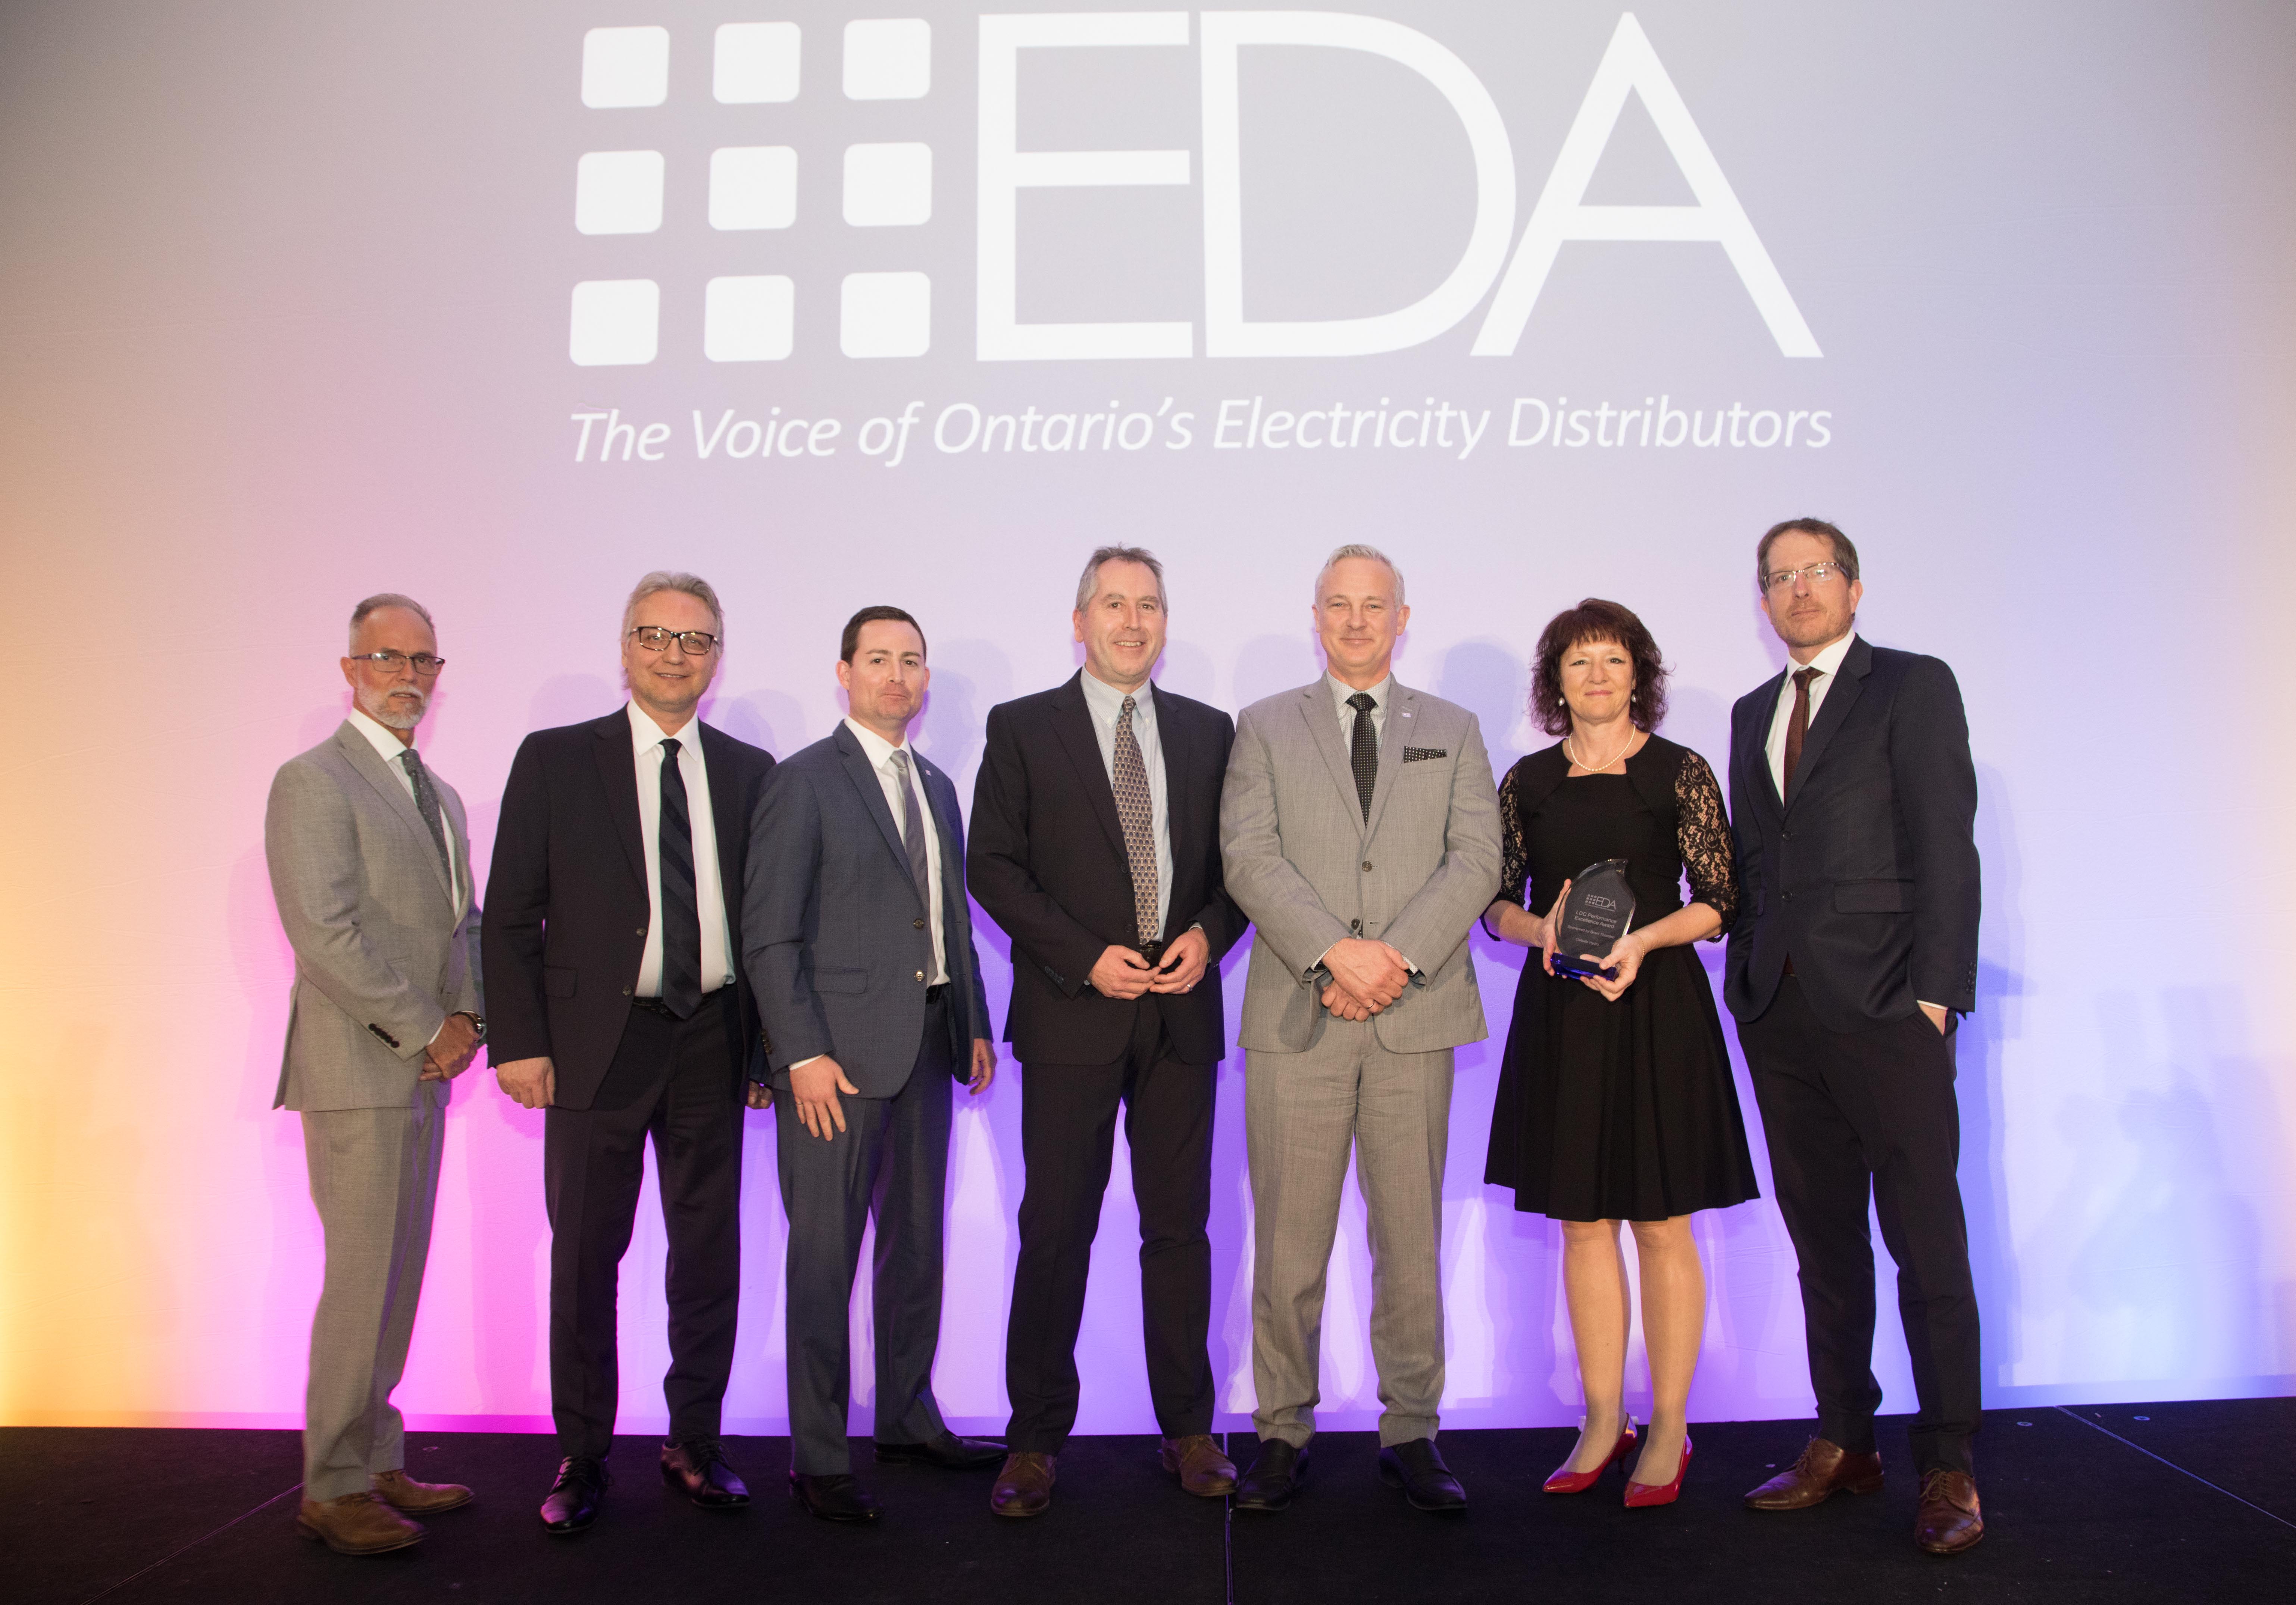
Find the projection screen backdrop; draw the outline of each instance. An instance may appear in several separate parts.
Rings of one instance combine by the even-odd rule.
[[[1168,564],[1174,622],[1162,683],[1230,709],[1316,674],[1308,587],[1328,548],[1371,540],[1397,555],[1414,609],[1398,676],[1476,711],[1499,766],[1546,743],[1522,717],[1528,651],[1547,616],[1590,594],[1639,610],[1677,668],[1669,734],[1719,761],[1731,701],[1779,665],[1751,584],[1755,535],[1790,514],[1836,519],[1862,545],[1869,636],[1946,657],[1969,699],[1986,884],[1979,1011],[1961,1035],[1964,1159],[1993,1403],[2288,1392],[2296,1363],[2285,705],[2296,360],[2296,14],[2273,4],[1358,3],[1349,12],[855,10],[799,0],[12,4],[0,22],[0,471],[6,516],[5,987],[0,987],[0,1421],[294,1424],[321,1260],[296,1120],[270,1110],[291,969],[260,856],[269,776],[343,716],[341,624],[357,596],[398,588],[429,602],[449,663],[424,749],[470,801],[480,863],[521,735],[613,708],[619,602],[648,568],[699,570],[726,597],[728,654],[709,717],[783,755],[833,727],[837,628],[860,604],[898,602],[924,621],[936,678],[918,739],[968,796],[988,708],[1071,674],[1070,587],[1094,543],[1144,543]],[[547,1411],[540,1126],[479,1069],[456,1087],[437,1233],[403,1404],[418,1422],[541,1424]],[[1480,1183],[1499,1040],[1461,1053],[1447,1193],[1450,1425],[1546,1425],[1578,1415],[1555,1228]],[[955,1123],[940,1393],[953,1420],[1002,1427],[1004,1331],[1021,1183],[1018,1083],[1011,1069]],[[1712,1303],[1694,1417],[1790,1417],[1809,1407],[1792,1253],[1767,1200],[1701,1218]],[[734,1429],[783,1429],[782,1249],[768,1115],[750,1115]],[[1083,1431],[1150,1430],[1122,1159],[1100,1237],[1083,1354]],[[1222,1421],[1250,1408],[1241,1053],[1222,1068],[1213,1229]],[[660,1428],[662,1239],[650,1187],[623,1282],[624,1429]],[[1369,1425],[1368,1267],[1352,1191],[1326,1318],[1326,1425]],[[1474,938],[1498,1035],[1521,958]],[[1883,1321],[1887,1409],[1912,1407],[1901,1339]],[[1009,948],[984,917],[979,935],[1000,1021]]]

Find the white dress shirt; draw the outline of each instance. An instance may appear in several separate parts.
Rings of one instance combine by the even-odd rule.
[[[924,829],[929,888],[929,919],[933,954],[933,968],[929,985],[940,985],[948,981],[944,934],[941,853],[934,814],[922,783],[916,756],[906,737],[898,748],[849,717],[844,723],[857,739],[880,783],[895,827],[906,847],[901,774],[891,759],[896,750],[907,754],[908,784],[915,789],[919,817]]]
[[[1349,699],[1357,694],[1357,689],[1347,684],[1327,672],[1326,684],[1333,695],[1344,744],[1351,742],[1357,710],[1349,706]],[[1383,743],[1384,724],[1393,690],[1391,674],[1367,691],[1375,700],[1371,713],[1375,736]]]
[[[411,799],[415,798],[414,783],[402,759],[411,749],[398,734],[355,706],[349,713],[349,722],[370,742],[388,770],[394,775]],[[451,818],[446,815],[441,802],[441,826],[446,837],[447,858],[450,865],[451,897],[455,921],[459,924],[469,905],[471,887],[468,864],[457,851]]]
[[[677,739],[679,772],[687,795],[701,946],[700,986],[705,995],[734,982],[731,939],[716,840],[714,814],[698,719],[692,719],[671,737],[633,703],[627,709],[631,728],[649,902],[649,922],[635,995],[643,997],[660,996],[664,958],[660,849],[660,785],[666,739]]]
[[[1837,677],[1841,663],[1856,639],[1854,630],[1822,650],[1808,665],[1790,662],[1778,698],[1766,749],[1772,779],[1782,799],[1784,794],[1784,756],[1794,700],[1793,675],[1803,667],[1816,667],[1820,673],[1808,685],[1808,725],[1814,728],[1822,703]]]
[[[1115,779],[1116,733],[1126,695],[1136,699],[1131,726],[1145,771],[1152,803],[1152,827],[1158,879],[1157,928],[1160,933],[1168,929],[1173,883],[1173,862],[1168,802],[1168,783],[1151,688],[1145,682],[1136,692],[1124,692],[1096,678],[1087,667],[1080,676],[1084,695],[1112,789]]]

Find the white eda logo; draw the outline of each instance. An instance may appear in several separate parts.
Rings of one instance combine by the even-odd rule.
[[[1435,340],[1483,307],[1471,353],[1498,357],[1514,353],[1562,246],[1576,241],[1716,242],[1784,356],[1818,357],[1816,340],[1648,37],[1631,12],[1622,14],[1520,235],[1513,146],[1492,96],[1459,56],[1429,36],[1388,20],[1332,12],[1153,12],[980,15],[974,353],[982,361],[1190,357],[1199,350],[1193,322],[1023,323],[1018,318],[1019,195],[1024,189],[1201,184],[1203,206],[1205,313],[1200,348],[1208,356],[1347,356],[1397,350]],[[1245,317],[1239,58],[1247,45],[1355,50],[1388,59],[1418,74],[1441,95],[1464,128],[1475,176],[1475,216],[1464,252],[1441,283],[1413,304],[1372,316],[1306,321],[1251,320]],[[1020,149],[1021,53],[1044,50],[1189,47],[1198,49],[1201,89],[1201,155],[1186,150],[1054,151]],[[851,358],[921,356],[931,348],[932,283],[922,270],[846,274],[838,286],[840,351]],[[703,354],[711,362],[775,361],[791,355],[797,284],[786,274],[714,276],[701,285]],[[659,356],[662,285],[655,279],[585,280],[573,288],[569,355],[579,365],[643,365]],[[914,227],[932,218],[933,151],[919,142],[847,144],[841,155],[842,218],[855,227]],[[709,223],[721,231],[788,229],[796,221],[800,151],[791,145],[722,146],[709,160]],[[666,163],[657,150],[594,150],[578,160],[574,225],[584,234],[647,233],[661,227]],[[841,34],[841,93],[854,101],[922,99],[931,92],[932,29],[925,19],[851,20]],[[713,36],[712,96],[726,105],[794,102],[800,93],[803,38],[795,22],[726,23]],[[1593,205],[1584,199],[1629,94],[1639,97],[1695,200],[1688,205]],[[599,111],[662,105],[668,94],[669,30],[652,26],[591,29],[583,37],[583,104]]]

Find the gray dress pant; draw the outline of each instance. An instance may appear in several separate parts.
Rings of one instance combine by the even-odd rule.
[[[1245,1123],[1254,1209],[1253,1359],[1257,1435],[1304,1447],[1313,1436],[1319,1388],[1321,1321],[1346,1169],[1352,1150],[1365,1207],[1374,1273],[1370,1340],[1378,1373],[1382,1446],[1436,1436],[1445,1376],[1444,1320],[1439,1263],[1443,1183],[1453,1077],[1453,1052],[1393,1053],[1378,1044],[1373,1023],[1325,1019],[1307,1052],[1248,1052]]]
[[[845,1128],[825,1142],[805,1129],[786,1091],[777,1093],[775,1106],[779,1183],[788,1219],[786,1341],[792,1470],[806,1475],[835,1475],[851,1471],[848,1423],[850,1381],[849,1310],[865,1229],[874,1216],[873,1290],[876,1440],[906,1445],[933,1440],[947,1430],[931,1385],[942,1308],[944,1208],[954,1083],[946,998],[927,1007],[920,1050],[907,1081],[890,1098],[840,1094]]]
[[[447,1092],[440,1083],[418,1083],[408,1103],[401,1106],[302,1112],[310,1191],[324,1232],[324,1276],[312,1326],[304,1440],[304,1496],[319,1503],[368,1490],[373,1474],[404,1468],[403,1417],[390,1399],[403,1373],[427,1257],[438,1182]]]

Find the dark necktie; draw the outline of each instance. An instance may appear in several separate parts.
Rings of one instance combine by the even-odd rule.
[[[1787,731],[1782,766],[1784,780],[1782,801],[1789,799],[1806,741],[1809,719],[1809,685],[1823,672],[1812,667],[1800,669],[1793,675],[1794,698]]]
[[[1142,944],[1152,943],[1160,933],[1160,881],[1152,825],[1152,794],[1133,725],[1136,698],[1128,695],[1123,700],[1114,737],[1113,792],[1123,831],[1135,896],[1136,933]]]
[[[890,756],[903,799],[902,831],[904,847],[922,906],[929,917],[931,911],[929,865],[922,818],[914,787],[911,782],[909,756],[906,749],[896,749]]]
[[[412,785],[415,804],[431,838],[446,877],[451,901],[455,889],[455,875],[437,794],[417,751],[410,745],[401,755],[404,767]]]
[[[696,882],[688,798],[679,762],[680,741],[666,738],[661,743],[658,840],[663,944],[660,1000],[679,1019],[688,1018],[699,1008],[701,997],[701,942]]]
[[[1372,715],[1377,702],[1368,692],[1357,692],[1348,699],[1348,705],[1357,711],[1351,732],[1350,761],[1364,818],[1366,823],[1377,780],[1379,762],[1377,733]]]

